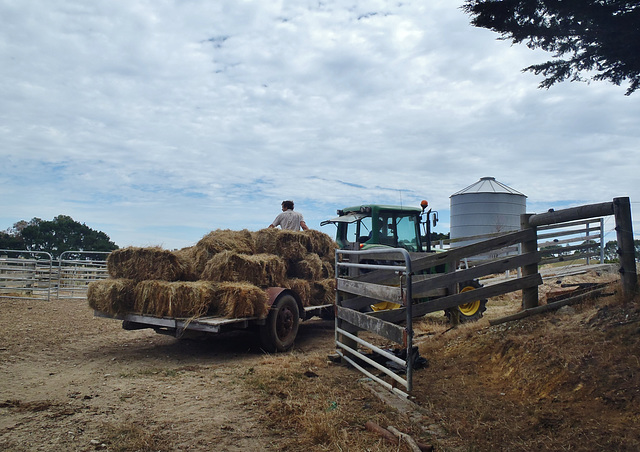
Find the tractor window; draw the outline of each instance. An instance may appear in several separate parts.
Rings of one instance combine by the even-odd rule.
[[[371,236],[371,217],[365,217],[359,221],[347,224],[347,233],[346,237],[348,242],[355,243],[363,243],[368,240]]]
[[[419,251],[419,240],[417,236],[420,231],[416,222],[420,220],[415,215],[403,216],[398,216],[392,212],[383,212],[378,216],[379,226],[379,244],[404,248],[409,251]]]
[[[417,236],[419,229],[418,225],[416,224],[417,218],[416,216],[406,216],[404,217],[398,217],[396,226],[398,239],[398,246],[410,251],[419,251],[419,245]]]

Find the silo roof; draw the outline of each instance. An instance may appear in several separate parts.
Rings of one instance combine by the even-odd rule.
[[[479,181],[453,194],[452,196],[464,194],[489,193],[512,194],[526,197],[525,195],[499,182],[493,177],[482,177]]]

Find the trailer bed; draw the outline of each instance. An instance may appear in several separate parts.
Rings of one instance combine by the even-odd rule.
[[[176,336],[180,335],[187,330],[214,334],[239,329],[245,329],[251,326],[256,326],[265,325],[267,317],[257,317],[229,318],[221,316],[207,316],[195,318],[186,318],[158,317],[149,315],[133,314],[108,314],[94,310],[95,317],[109,318],[123,321],[123,328],[131,330],[149,328],[160,330],[175,331]],[[323,305],[304,307],[304,316],[302,320],[307,319],[319,314],[321,310],[325,309],[332,308],[333,304],[327,304]]]

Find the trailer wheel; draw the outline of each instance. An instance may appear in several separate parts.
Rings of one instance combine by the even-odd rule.
[[[487,299],[480,299],[463,304],[445,311],[446,315],[451,322],[453,316],[458,315],[460,323],[463,323],[476,321],[482,318],[484,311],[486,311],[486,307]],[[475,280],[461,283],[459,291],[461,293],[473,290],[483,286]]]
[[[288,350],[292,347],[297,334],[300,320],[298,306],[293,296],[289,295],[283,295],[276,300],[269,313],[265,325],[260,326],[260,338],[261,344],[264,350],[271,353],[276,352],[283,352]]]

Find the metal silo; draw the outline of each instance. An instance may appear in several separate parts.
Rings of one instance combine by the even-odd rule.
[[[466,237],[520,230],[520,215],[526,213],[526,196],[519,192],[499,182],[493,177],[483,177],[477,182],[450,196],[450,239],[457,239]],[[465,246],[483,239],[471,239],[452,243],[452,247]],[[490,257],[496,257],[495,253]]]

